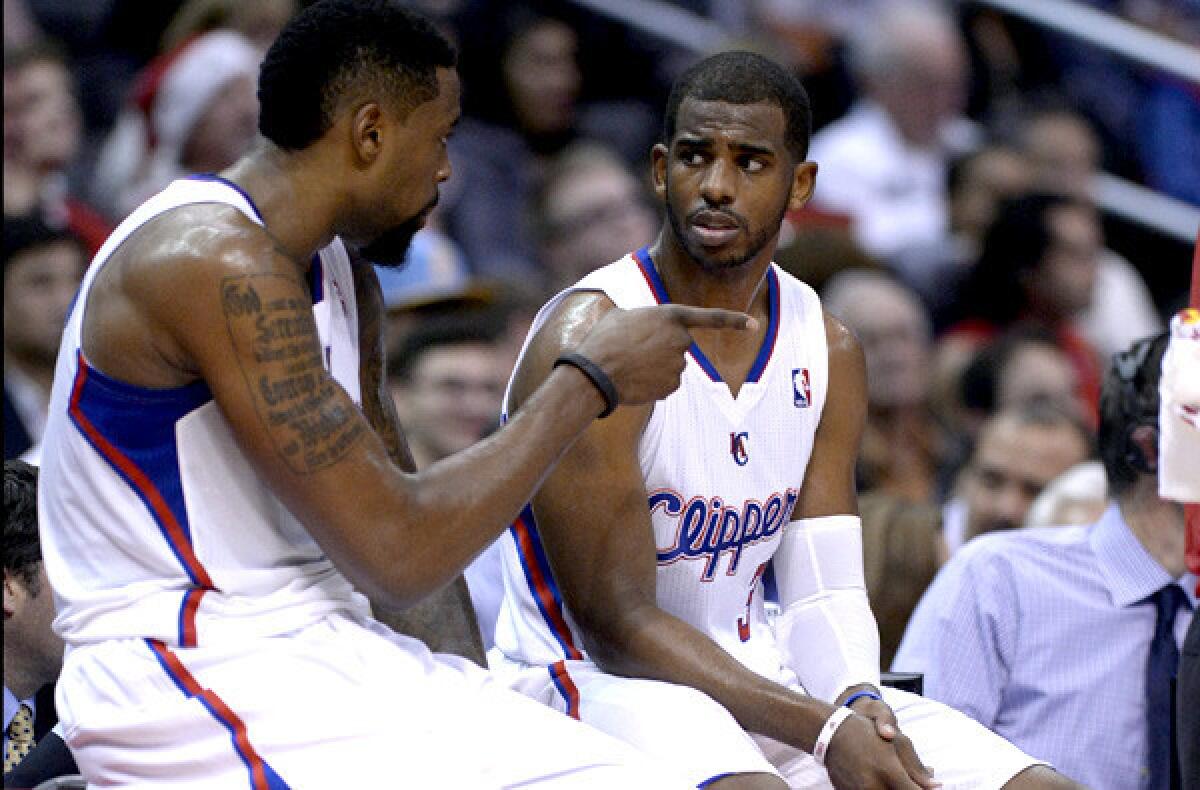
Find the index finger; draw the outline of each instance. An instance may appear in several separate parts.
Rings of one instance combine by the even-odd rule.
[[[688,328],[727,328],[749,330],[756,329],[758,325],[757,321],[746,313],[718,308],[709,308],[686,305],[673,304],[664,306],[680,324]]]

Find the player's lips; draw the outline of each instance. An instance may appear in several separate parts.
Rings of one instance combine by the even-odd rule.
[[[735,216],[725,212],[710,210],[700,210],[692,214],[689,218],[689,224],[693,231],[699,238],[702,245],[706,247],[714,247],[721,246],[730,242],[737,237],[741,229],[741,224]]]

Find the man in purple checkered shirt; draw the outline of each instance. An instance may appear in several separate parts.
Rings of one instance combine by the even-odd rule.
[[[1156,490],[1158,387],[1166,334],[1142,341],[1115,357],[1101,396],[1100,450],[1115,503],[1091,526],[1023,529],[984,535],[966,544],[941,571],[914,612],[892,668],[925,673],[925,694],[967,713],[1035,757],[1051,761],[1060,771],[1096,789],[1166,788],[1171,786],[1170,683],[1181,643],[1196,605],[1195,579],[1183,566],[1184,519],[1181,505],[1160,499]]]

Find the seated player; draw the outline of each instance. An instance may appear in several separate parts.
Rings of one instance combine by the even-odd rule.
[[[493,668],[518,690],[626,741],[663,763],[683,770],[696,787],[783,787],[1067,787],[1075,785],[965,716],[919,696],[879,689],[878,636],[863,587],[861,535],[854,490],[854,465],[865,414],[864,362],[858,342],[822,309],[815,292],[771,263],[784,212],[799,209],[812,192],[817,166],[805,160],[810,122],[807,97],[795,78],[760,56],[735,52],[709,57],[683,74],[668,99],[664,139],[653,151],[653,179],[667,216],[656,242],[583,279],[542,309],[511,385],[510,414],[518,420],[534,387],[560,363],[581,334],[613,309],[672,302],[743,309],[758,319],[758,329],[736,338],[697,331],[679,391],[655,404],[623,408],[593,425],[573,444],[506,537],[506,602],[498,623]],[[767,622],[762,601],[762,575],[773,562],[783,612],[774,626]]]
[[[748,316],[681,306],[615,313],[579,344],[573,366],[554,373],[520,418],[473,448],[417,472],[382,381],[382,297],[371,262],[398,266],[451,171],[445,142],[460,112],[454,49],[432,25],[394,0],[318,0],[292,19],[268,52],[259,77],[261,137],[254,150],[222,174],[178,179],[123,221],[90,265],[62,336],[45,436],[39,508],[44,563],[58,609],[55,627],[68,645],[56,693],[64,737],[88,783],[95,787],[244,788],[627,786],[670,787],[672,781],[632,749],[502,688],[480,667],[391,630],[374,618],[364,593],[395,608],[407,608],[443,591],[521,508],[560,453],[596,416],[622,402],[651,402],[676,388],[691,325],[748,327]]]

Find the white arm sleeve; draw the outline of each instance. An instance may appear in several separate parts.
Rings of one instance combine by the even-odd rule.
[[[857,516],[837,515],[794,521],[788,524],[773,561],[782,609],[776,633],[787,664],[812,696],[831,703],[848,687],[864,683],[880,686],[878,629],[866,595],[863,565],[861,518]]]

